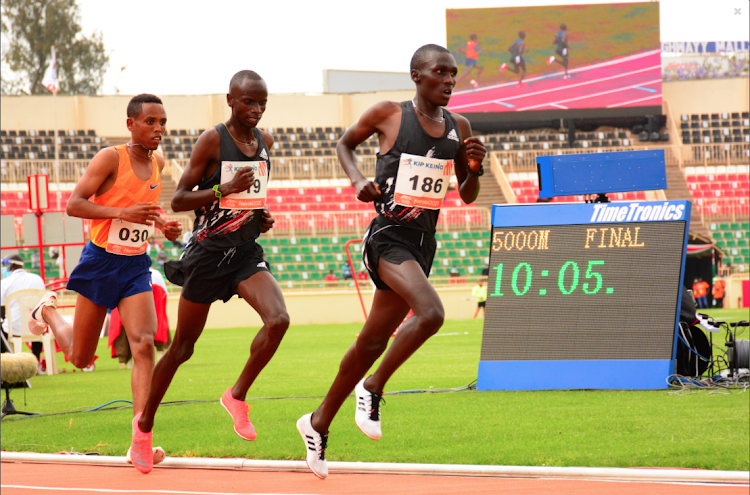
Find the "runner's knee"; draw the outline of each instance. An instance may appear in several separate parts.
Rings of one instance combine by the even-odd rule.
[[[170,356],[176,361],[178,365],[183,363],[190,359],[193,354],[194,350],[194,342],[179,342],[175,340],[170,346],[166,356]]]
[[[441,305],[436,307],[432,307],[426,312],[420,315],[418,315],[420,319],[420,327],[431,335],[437,333],[442,326],[444,321],[444,310]]]
[[[154,337],[151,335],[140,335],[136,336],[128,336],[131,352],[133,354],[134,358],[139,357],[149,356],[149,355],[153,356],[154,342]]]
[[[288,314],[285,310],[273,316],[267,320],[266,327],[269,337],[278,339],[279,340],[283,337],[290,324],[290,319]]]
[[[90,365],[94,358],[95,350],[90,351],[92,352],[84,353],[73,353],[69,358],[70,362],[77,368],[84,368]]]

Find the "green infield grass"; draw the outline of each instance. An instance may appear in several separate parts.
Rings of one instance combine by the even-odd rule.
[[[487,392],[464,390],[438,393],[407,393],[388,395],[382,408],[383,439],[372,442],[354,426],[354,398],[348,399],[331,427],[327,456],[331,461],[395,462],[555,466],[630,467],[666,467],[749,470],[749,395],[738,390],[725,394],[707,392],[672,394],[667,391],[571,391]],[[291,326],[277,353],[248,393],[252,420],[258,432],[258,439],[249,443],[235,435],[230,418],[217,401],[225,389],[233,384],[246,359],[256,329],[205,330],[191,359],[180,368],[169,390],[156,418],[153,441],[171,456],[238,457],[260,459],[303,459],[306,451],[294,425],[297,419],[317,406],[330,385],[345,350],[351,345],[361,325]],[[103,455],[124,455],[130,443],[131,408],[122,401],[93,412],[82,412],[118,400],[130,400],[130,370],[120,370],[101,339],[95,373],[74,372],[60,359],[60,365],[70,372],[31,379],[33,389],[11,391],[17,409],[45,414],[39,417],[10,416],[2,421],[0,442],[3,451],[56,452],[60,451],[97,452]],[[393,377],[386,391],[434,391],[464,387],[476,379],[481,341],[482,321],[447,321],[440,333],[428,341]],[[747,311],[715,310],[710,314],[723,319],[747,318]],[[723,335],[714,334],[714,343],[723,343]]]

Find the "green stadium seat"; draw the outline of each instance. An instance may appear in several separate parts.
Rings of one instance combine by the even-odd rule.
[[[452,238],[451,235],[451,233],[446,232],[442,232],[438,234],[437,237],[439,240],[444,241]]]
[[[473,265],[473,261],[471,258],[465,257],[461,260],[462,267],[463,266],[471,266]]]
[[[320,237],[319,240],[319,244],[325,245],[330,243],[331,242],[329,238],[327,237]]]
[[[743,254],[741,255],[746,256],[750,255],[750,249],[746,248],[742,248],[741,250],[740,248],[740,254]]]
[[[727,239],[731,239],[734,238],[734,232],[728,231],[724,231],[723,234],[723,238]]]
[[[461,232],[460,238],[463,239],[471,239],[472,234],[470,233],[472,232]]]
[[[446,249],[454,249],[455,247],[455,242],[451,241],[447,241],[443,243],[443,247]]]
[[[732,262],[735,264],[741,264],[746,262],[745,259],[745,257],[741,256],[736,256],[732,258]]]
[[[458,258],[458,252],[454,250],[449,250],[448,253],[448,257],[451,258]]]
[[[279,276],[280,280],[285,281],[287,281],[291,279],[291,274],[288,272],[282,272],[284,273],[280,273]]]
[[[743,222],[741,225],[741,230],[746,231],[750,230],[750,222]]]
[[[713,232],[712,234],[712,238],[716,240],[721,239],[722,239],[722,233],[720,232]]]
[[[300,253],[303,254],[311,254],[311,247],[308,245],[303,245],[301,246],[300,247]]]
[[[725,247],[729,248],[733,248],[737,247],[737,243],[735,240],[731,239],[726,241],[725,242]]]
[[[455,244],[455,248],[460,249],[465,247],[464,242],[462,241],[456,241]]]
[[[733,230],[739,230],[740,228],[740,224],[738,223],[731,223],[730,225],[730,229]]]
[[[476,249],[469,249],[468,251],[468,255],[473,258],[478,256],[478,250]]]
[[[444,268],[435,268],[434,271],[436,276],[445,276],[446,274],[446,269]]]
[[[474,231],[472,232],[471,233],[471,238],[477,240],[481,239],[481,232],[479,231]]]
[[[723,230],[729,230],[729,224],[725,223],[721,223],[723,224],[719,224],[719,230],[725,231]]]
[[[746,239],[739,239],[736,241],[738,247],[744,247],[748,246],[748,240]]]
[[[310,243],[308,237],[298,237],[297,239],[297,243],[301,245],[306,245]]]
[[[279,245],[285,246],[290,244],[289,238],[283,237],[284,238],[279,238]]]
[[[721,240],[716,240],[715,243],[716,246],[720,248],[724,248],[726,244],[725,245],[725,241]]]
[[[301,276],[299,272],[295,272],[291,273],[291,280],[296,281],[297,281],[301,280]]]

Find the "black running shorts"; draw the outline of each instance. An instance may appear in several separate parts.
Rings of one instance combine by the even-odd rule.
[[[200,242],[190,243],[179,260],[165,263],[165,275],[169,281],[183,287],[182,297],[192,302],[202,304],[210,304],[220,299],[226,302],[237,293],[238,284],[260,271],[270,271],[269,265],[263,258],[263,248],[254,241],[240,246],[216,250],[205,249]]]
[[[376,217],[370,225],[363,240],[362,249],[363,261],[375,286],[381,290],[390,290],[391,288],[381,280],[378,274],[378,265],[381,258],[391,263],[398,265],[408,260],[414,260],[419,264],[426,277],[428,278],[436,251],[436,242],[433,234],[426,233],[386,221],[380,217]]]

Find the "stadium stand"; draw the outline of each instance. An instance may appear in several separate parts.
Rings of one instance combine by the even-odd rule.
[[[707,144],[730,143],[750,143],[750,117],[748,112],[732,112],[734,113],[681,115],[680,122],[682,144]]]

